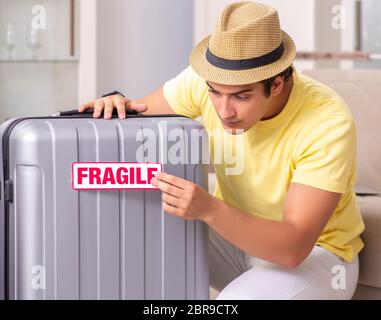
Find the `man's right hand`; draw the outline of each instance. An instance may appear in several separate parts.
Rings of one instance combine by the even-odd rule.
[[[99,118],[104,110],[104,119],[111,119],[113,110],[115,107],[118,111],[118,115],[120,119],[124,119],[126,116],[126,109],[134,110],[141,113],[147,111],[148,107],[147,105],[139,103],[136,101],[128,99],[119,94],[113,95],[97,99],[83,104],[79,107],[78,111],[83,112],[87,109],[92,108],[94,109],[93,116],[95,118]]]

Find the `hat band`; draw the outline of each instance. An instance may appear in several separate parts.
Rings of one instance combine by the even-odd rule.
[[[214,55],[208,48],[206,52],[206,57],[209,63],[210,63],[216,67],[223,69],[230,70],[244,70],[262,67],[273,63],[279,60],[282,56],[284,52],[284,46],[283,41],[280,46],[274,50],[269,53],[259,57],[249,59],[235,60],[224,59]]]

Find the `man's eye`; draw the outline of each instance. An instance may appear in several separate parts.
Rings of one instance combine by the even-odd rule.
[[[236,99],[243,101],[248,99],[248,97],[246,96],[235,96]]]
[[[219,95],[219,92],[209,89],[209,92],[215,95]]]

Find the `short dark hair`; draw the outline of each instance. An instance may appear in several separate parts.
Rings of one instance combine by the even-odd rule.
[[[281,77],[283,77],[285,82],[288,82],[292,75],[294,71],[293,66],[289,66],[287,69],[277,75],[265,80],[264,80],[259,83],[262,83],[264,87],[264,93],[266,97],[270,97],[272,87],[276,78],[280,76]]]

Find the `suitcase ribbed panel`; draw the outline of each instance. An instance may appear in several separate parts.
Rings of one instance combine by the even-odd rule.
[[[156,162],[167,162],[166,150],[177,149],[180,155],[189,159],[190,146],[186,132],[199,127],[195,122],[184,119],[131,119],[123,121],[115,120],[71,119],[67,120],[57,119],[23,120],[13,131],[10,138],[10,176],[14,181],[14,201],[10,208],[9,297],[16,299],[207,299],[209,283],[207,261],[207,226],[198,221],[187,221],[167,214],[161,208],[161,192],[157,190],[138,190],[76,191],[71,188],[71,162],[136,162],[136,150],[148,146],[149,141],[137,141],[137,132],[143,137],[143,130],[150,129],[156,133],[156,153],[147,152],[143,161]],[[206,188],[206,167],[201,165],[164,164],[164,171],[195,182]],[[168,139],[167,135],[170,128],[184,128],[183,145],[175,137]],[[43,280],[44,270],[46,275],[45,290]],[[166,120],[166,125],[159,122]]]

